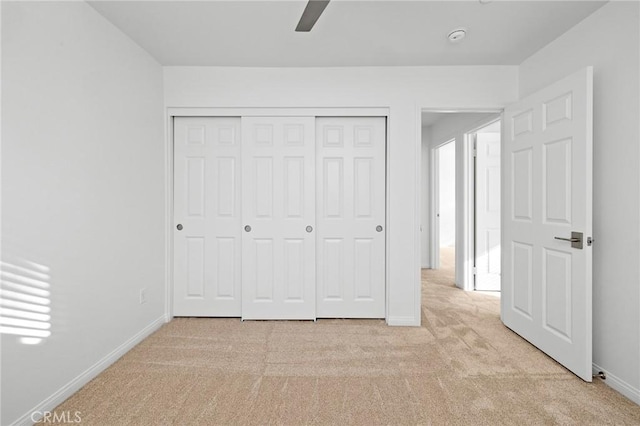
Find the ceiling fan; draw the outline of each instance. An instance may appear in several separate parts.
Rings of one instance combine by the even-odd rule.
[[[328,4],[330,0],[309,0],[305,8],[298,24],[295,30],[297,32],[309,32],[313,27],[321,15]]]

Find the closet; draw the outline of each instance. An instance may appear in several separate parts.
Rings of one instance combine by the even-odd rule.
[[[386,125],[384,117],[243,116],[239,117],[174,117],[174,233],[173,304],[174,316],[239,317],[249,319],[385,318],[385,169]]]

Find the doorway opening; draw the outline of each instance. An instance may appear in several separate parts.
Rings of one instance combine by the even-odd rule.
[[[422,133],[422,234],[422,251],[421,260],[422,268],[437,269],[451,277],[451,284],[466,291],[475,291],[475,274],[480,263],[476,259],[476,215],[475,165],[474,144],[479,138],[484,145],[492,133],[497,132],[497,144],[490,142],[489,154],[498,154],[497,161],[499,167],[501,111],[433,111],[423,110],[421,115]],[[497,180],[498,192],[490,192],[491,210],[497,207],[499,223],[500,194],[499,190],[500,178],[499,169],[497,175],[493,170],[489,176],[492,186]],[[495,257],[491,257],[491,271],[495,270]],[[496,233],[490,235],[493,243]],[[491,254],[497,253],[495,247]],[[500,236],[497,232],[498,244]],[[487,243],[482,242],[484,248]]]
[[[486,270],[506,279],[499,279],[500,301],[500,319],[505,325],[587,382],[592,381],[592,252],[591,248],[593,172],[592,144],[593,122],[593,68],[586,67],[507,106],[503,112],[504,119],[497,113],[470,126],[461,119],[462,114],[446,114],[459,119],[435,118],[425,130],[425,113],[429,117],[429,111],[422,110],[422,146],[437,146],[439,136],[447,132],[443,142],[456,136],[456,143],[458,212],[462,217],[457,220],[456,268],[463,261],[462,283],[456,282],[457,286],[467,290],[476,289],[474,271],[484,261]],[[489,223],[480,224],[481,207],[488,211],[502,211],[499,230]],[[492,151],[499,151],[501,165],[500,170],[488,166]],[[499,143],[495,134],[498,127],[502,127]],[[439,281],[427,284],[446,285],[451,283]],[[495,130],[483,129],[495,123]]]

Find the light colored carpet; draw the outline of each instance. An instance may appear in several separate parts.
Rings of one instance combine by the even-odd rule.
[[[84,425],[306,425],[401,425],[422,424],[445,425],[525,425],[533,424],[640,425],[640,408],[599,381],[589,384],[583,382],[503,326],[499,319],[499,299],[491,296],[463,292],[453,287],[451,270],[423,270],[423,295],[422,328],[389,327],[379,320],[321,320],[317,322],[241,322],[237,319],[176,319],[148,338],[55,410],[81,411]]]

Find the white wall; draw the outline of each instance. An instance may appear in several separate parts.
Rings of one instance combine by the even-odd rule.
[[[469,175],[468,148],[465,143],[465,134],[498,117],[499,113],[477,113],[462,112],[447,114],[429,127],[431,148],[435,148],[451,139],[455,139],[456,163],[456,224],[455,281],[457,286],[466,290],[473,290],[473,284],[471,280],[471,269],[473,265],[473,253],[470,249],[467,237],[471,231],[469,224],[471,216],[472,201],[465,196],[465,192],[468,186],[470,177]]]
[[[420,143],[421,108],[474,107],[499,107],[516,100],[516,66],[480,67],[397,67],[335,68],[271,68],[165,67],[165,102],[168,107],[385,107],[390,108],[388,154],[389,205],[388,216],[388,323],[398,325],[419,325],[420,321]]]
[[[587,65],[594,65],[594,162],[593,166],[594,198],[593,227],[594,231],[593,262],[593,335],[594,365],[608,373],[607,383],[640,402],[640,225],[639,190],[640,132],[639,125],[640,83],[639,3],[635,2],[611,2],[522,63],[520,70],[520,92],[523,97]]]
[[[50,300],[50,329],[51,335],[37,344],[23,344],[19,335],[2,334],[2,425],[19,420],[29,423],[32,410],[51,409],[164,320],[165,243],[164,156],[162,70],[157,62],[83,2],[50,3],[2,2],[2,236],[3,288],[25,293],[28,288],[45,290],[44,298]],[[148,303],[139,305],[139,289],[146,286]],[[10,272],[23,277],[37,278],[42,283],[25,283],[23,278],[5,275]],[[9,287],[8,280],[20,285]]]

